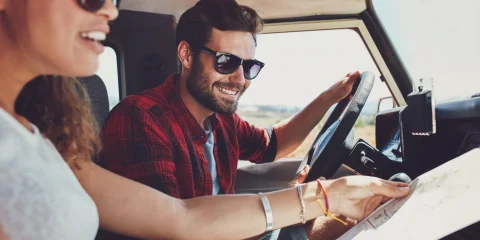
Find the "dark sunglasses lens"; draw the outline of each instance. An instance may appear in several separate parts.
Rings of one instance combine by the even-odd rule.
[[[95,12],[102,8],[106,0],[80,0],[81,5],[88,11],[93,12]]]
[[[255,78],[259,73],[262,68],[262,66],[258,62],[250,60],[248,60],[243,63],[244,71],[245,78],[251,80]]]
[[[234,72],[239,66],[241,62],[241,59],[233,55],[226,54],[222,54],[222,55],[217,56],[216,64],[216,68],[219,73],[224,74],[230,74]]]

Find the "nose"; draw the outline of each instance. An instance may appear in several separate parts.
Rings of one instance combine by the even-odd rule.
[[[230,80],[233,83],[238,86],[244,86],[246,81],[244,74],[243,65],[240,65],[237,70],[233,73],[232,74]]]
[[[117,7],[114,5],[112,0],[107,0],[104,5],[104,6],[96,13],[105,17],[110,21],[114,20],[118,17],[119,13]]]

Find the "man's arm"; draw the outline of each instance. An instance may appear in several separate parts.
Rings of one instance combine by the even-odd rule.
[[[287,155],[299,147],[313,129],[320,121],[331,106],[347,96],[351,92],[353,85],[359,76],[359,72],[349,73],[349,74],[326,91],[322,93],[313,101],[297,114],[287,120],[276,125],[274,127],[277,139],[277,152],[275,160],[277,160]]]
[[[174,197],[180,197],[180,193],[176,176],[176,166],[174,161],[173,154],[168,138],[157,120],[147,111],[143,110],[135,104],[136,102],[127,99],[111,112],[102,129],[103,153],[102,166],[118,174],[149,186],[155,189]]]

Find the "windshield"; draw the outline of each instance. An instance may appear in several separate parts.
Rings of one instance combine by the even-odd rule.
[[[480,92],[480,16],[477,12],[480,8],[480,1],[475,0],[373,0],[374,8],[413,81],[417,82],[422,78],[433,78],[435,96],[438,102],[454,101],[469,98],[473,95]]]

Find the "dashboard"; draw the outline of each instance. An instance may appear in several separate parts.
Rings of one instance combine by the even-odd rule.
[[[412,179],[472,149],[480,146],[480,98],[476,98],[459,102],[440,104],[436,106],[436,118],[437,132],[429,136],[419,136],[408,133],[404,116],[402,121],[402,112],[405,108],[401,107],[378,113],[376,117],[376,146],[371,145],[361,139],[354,145],[348,159],[343,163],[360,174],[380,177],[388,180],[393,175],[402,172],[408,174]],[[417,122],[422,122],[415,114],[412,119]]]
[[[373,146],[361,139],[355,144],[348,159],[344,163],[350,168],[363,175],[376,176],[381,178],[388,179],[402,170],[404,165],[403,137],[400,118],[400,109],[394,109],[377,115],[376,120],[376,146]]]
[[[406,173],[412,180],[420,175],[474,148],[480,147],[480,98],[476,98],[436,105],[436,122],[437,132],[429,136],[415,136],[406,132],[400,117],[402,108],[398,108],[377,114],[376,121],[376,146],[372,146],[361,139],[355,144],[348,159],[345,163],[349,168],[355,170],[357,174],[369,175],[387,179],[398,173]],[[479,239],[480,233],[480,223],[476,223],[443,239]]]

